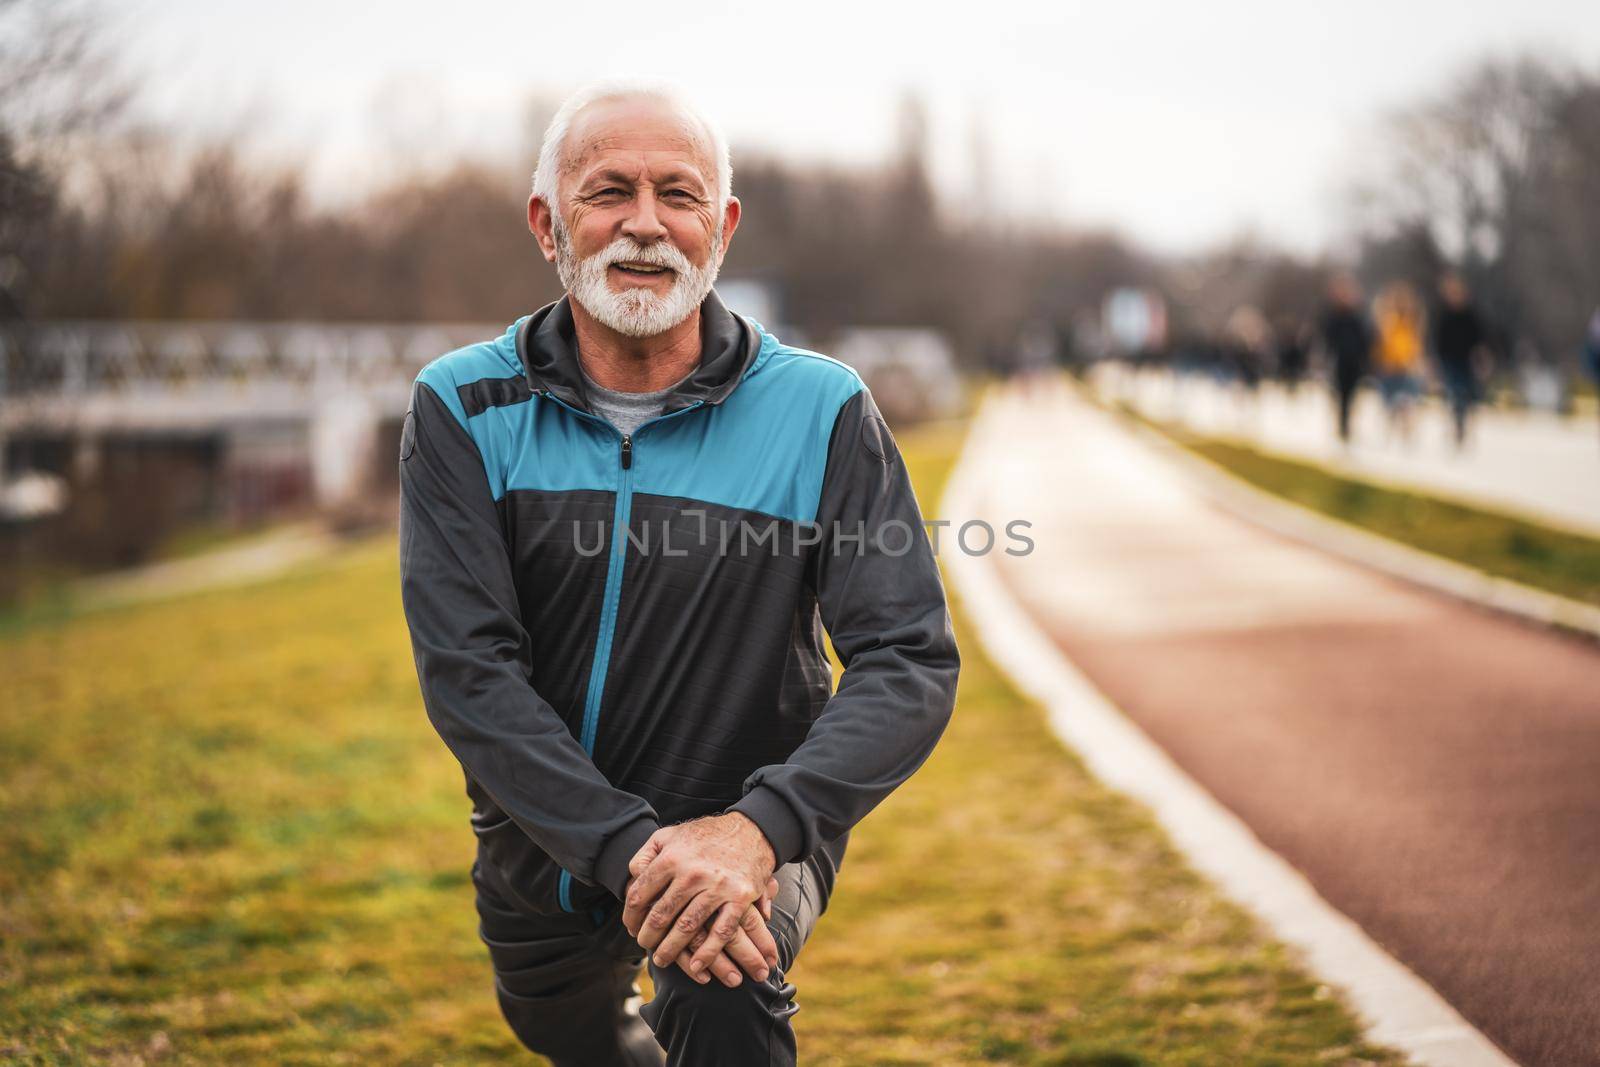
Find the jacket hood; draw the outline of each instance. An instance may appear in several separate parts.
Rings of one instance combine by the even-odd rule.
[[[712,289],[700,305],[702,355],[698,367],[665,398],[664,414],[700,403],[719,404],[755,366],[762,349],[762,330],[751,320],[730,311]],[[547,392],[582,411],[594,413],[587,399],[580,364],[569,294],[524,318],[515,330],[515,350],[533,393]]]

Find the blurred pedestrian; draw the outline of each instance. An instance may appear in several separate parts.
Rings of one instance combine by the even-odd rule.
[[[1600,307],[1597,307],[1589,322],[1584,345],[1585,364],[1589,374],[1596,387],[1597,401],[1600,401]],[[1600,408],[1599,402],[1596,408]]]
[[[1258,389],[1266,370],[1270,353],[1270,329],[1264,316],[1253,305],[1245,304],[1233,309],[1224,326],[1223,348],[1230,382],[1229,393],[1233,399],[1234,417],[1240,423],[1238,430],[1247,435],[1253,435],[1259,428]]]
[[[1307,373],[1309,358],[1309,348],[1306,324],[1297,316],[1285,315],[1278,318],[1273,333],[1273,343],[1277,377],[1291,396],[1295,395],[1299,385]]]
[[[1453,271],[1444,274],[1439,281],[1439,305],[1433,317],[1432,345],[1438,368],[1452,411],[1456,448],[1461,449],[1465,445],[1471,408],[1481,398],[1476,362],[1479,353],[1486,341],[1486,331],[1463,279]]]
[[[1056,334],[1047,322],[1031,320],[1020,329],[1014,346],[1014,368],[1012,379],[1022,397],[1035,400],[1046,397],[1046,386],[1051,380],[1053,371],[1057,363]]]
[[[1225,325],[1227,356],[1233,379],[1253,395],[1259,386],[1267,365],[1270,331],[1266,319],[1254,306],[1246,304],[1238,307],[1231,313]]]
[[[1361,291],[1355,279],[1347,274],[1339,274],[1332,280],[1329,287],[1328,302],[1320,323],[1320,334],[1331,364],[1331,375],[1338,412],[1338,431],[1341,442],[1347,446],[1350,442],[1351,411],[1357,388],[1367,369],[1372,340],[1372,331],[1361,309]]]
[[[1423,352],[1424,320],[1421,303],[1409,282],[1399,280],[1388,284],[1374,301],[1378,380],[1388,417],[1391,434],[1408,442],[1411,435],[1412,408],[1421,391],[1419,377]]]

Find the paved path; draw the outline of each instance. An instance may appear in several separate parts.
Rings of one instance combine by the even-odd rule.
[[[1011,400],[1005,417],[982,422],[1001,435],[979,513],[998,527],[1014,517],[1034,522],[1035,552],[1001,561],[1003,579],[1076,664],[1186,770],[1310,880],[1319,892],[1438,990],[1472,1022],[1528,1067],[1600,1063],[1600,649],[1435,596],[1290,543],[1217,511],[1106,415],[1063,393],[1034,401]]]
[[[1200,432],[1250,439],[1273,451],[1307,458],[1345,472],[1480,504],[1600,536],[1600,429],[1593,417],[1564,419],[1545,414],[1478,409],[1467,451],[1458,454],[1445,407],[1431,401],[1417,410],[1414,436],[1408,446],[1392,437],[1376,392],[1365,388],[1359,395],[1353,421],[1352,447],[1344,450],[1337,441],[1333,408],[1327,389],[1318,382],[1308,383],[1292,394],[1273,384],[1264,385],[1255,397],[1200,375],[1179,377],[1163,371],[1148,371],[1135,375],[1119,365],[1105,365],[1093,377],[1102,393],[1125,398],[1150,417],[1179,421]]]
[[[158,562],[77,580],[71,588],[71,598],[78,607],[89,610],[159,599],[201,591],[247,584],[273,577],[301,561],[328,553],[339,544],[339,538],[318,521],[310,520],[284,525],[256,536],[180,559]]]

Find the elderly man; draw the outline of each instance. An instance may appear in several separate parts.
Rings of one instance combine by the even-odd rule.
[[[951,716],[959,664],[941,582],[902,459],[870,393],[849,366],[790,346],[725,307],[711,288],[740,218],[724,143],[715,128],[665,89],[613,84],[581,92],[563,106],[546,133],[528,206],[529,227],[568,292],[488,341],[439,356],[417,375],[400,448],[402,596],[427,715],[464,769],[478,851],[472,874],[501,1009],[520,1041],[562,1066],[662,1063],[712,1064],[795,1063],[795,986],[784,978],[829,900],[851,828],[924,762]],[[656,996],[640,1009],[636,974],[647,956]],[[824,626],[845,669],[836,692],[823,645]]]

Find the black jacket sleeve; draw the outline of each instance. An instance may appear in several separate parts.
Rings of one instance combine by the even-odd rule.
[[[581,882],[602,885],[621,898],[628,878],[627,862],[660,823],[656,811],[643,799],[611,786],[552,706],[532,688],[531,641],[521,620],[510,557],[476,443],[427,382],[414,384],[401,442],[399,540],[402,599],[425,708],[434,727],[474,781],[547,854]]]
[[[758,768],[744,783],[744,796],[727,810],[741,812],[757,823],[773,846],[779,866],[801,858],[852,827],[921,766],[944,731],[954,708],[959,658],[938,567],[902,457],[868,390],[862,389],[841,408],[833,430],[817,519],[822,525],[822,541],[815,547],[811,572],[822,620],[844,668],[838,687],[800,745],[785,763]]]

